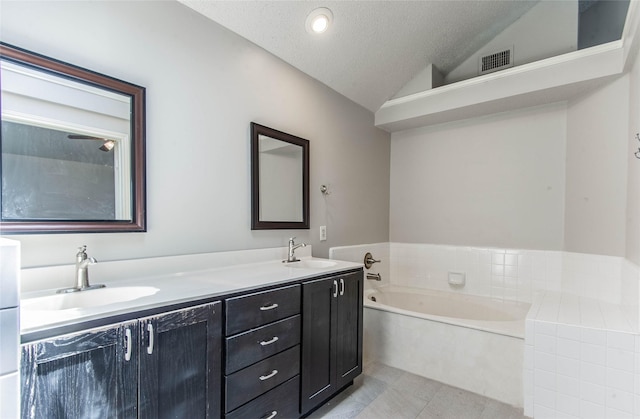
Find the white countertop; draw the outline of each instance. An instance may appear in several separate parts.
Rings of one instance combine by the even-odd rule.
[[[21,297],[21,334],[44,331],[51,328],[72,325],[93,320],[193,301],[212,298],[223,295],[335,273],[346,270],[361,268],[363,264],[334,260],[330,260],[336,264],[325,268],[308,268],[294,267],[296,263],[286,264],[279,260],[271,261],[213,268],[113,281],[99,281],[106,284],[108,288],[117,288],[123,292],[132,291],[130,287],[152,287],[157,290],[154,294],[126,301],[89,307],[58,310],[38,310],[39,300],[34,299],[56,295],[56,289],[23,293]],[[329,261],[322,258],[300,258],[304,261]],[[83,292],[88,293],[101,291],[88,290]]]

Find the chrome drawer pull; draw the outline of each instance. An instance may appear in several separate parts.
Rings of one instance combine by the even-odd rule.
[[[345,287],[344,279],[341,278],[340,281],[340,296],[342,296],[344,295]]]
[[[275,303],[268,306],[261,306],[260,309],[261,311],[265,311],[274,309],[278,307],[278,304]]]
[[[266,346],[274,343],[280,339],[276,336],[273,337],[273,338],[267,341],[261,341],[260,344],[262,346]]]
[[[335,299],[338,295],[338,284],[337,280],[333,280],[334,289],[333,296]]]
[[[278,412],[276,411],[272,411],[270,415],[266,416],[264,416],[260,419],[271,419],[275,418]]]
[[[264,381],[273,377],[278,373],[278,372],[279,371],[274,369],[271,373],[267,375],[261,376],[258,378],[262,381]]]

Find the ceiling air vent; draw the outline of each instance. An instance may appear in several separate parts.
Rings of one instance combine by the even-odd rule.
[[[513,66],[513,46],[509,48],[495,53],[485,55],[480,57],[479,62],[479,73],[480,75],[492,72],[511,67]]]

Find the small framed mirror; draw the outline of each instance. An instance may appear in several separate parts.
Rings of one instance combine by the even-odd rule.
[[[273,229],[309,229],[309,141],[256,123],[251,122],[252,206],[252,230]]]
[[[145,161],[145,88],[0,42],[2,125],[0,140],[1,165],[0,226],[1,234],[35,233],[111,232],[146,232]]]

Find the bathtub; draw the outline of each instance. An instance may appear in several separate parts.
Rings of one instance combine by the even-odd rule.
[[[516,406],[523,407],[523,388],[524,326],[529,304],[495,301],[487,298],[448,292],[393,286],[384,286],[365,292],[364,336],[365,342],[365,361],[373,360]]]

